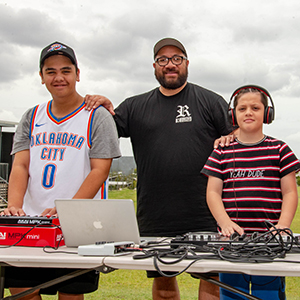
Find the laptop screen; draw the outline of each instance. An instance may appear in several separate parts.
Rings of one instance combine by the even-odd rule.
[[[64,236],[65,244],[69,247],[77,247],[80,245],[108,242],[116,242],[131,241],[137,244],[140,244],[140,238],[133,200],[129,199],[111,199],[107,200],[85,199],[56,199],[55,203],[62,231]]]

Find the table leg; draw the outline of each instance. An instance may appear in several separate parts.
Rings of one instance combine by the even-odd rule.
[[[4,296],[4,289],[5,273],[5,266],[1,266],[0,269],[1,267],[0,272],[0,296],[2,300]]]
[[[262,300],[259,298],[244,292],[231,286],[221,282],[217,280],[203,274],[195,273],[190,273],[194,276],[198,278],[214,284],[230,291],[244,296],[251,300]]]

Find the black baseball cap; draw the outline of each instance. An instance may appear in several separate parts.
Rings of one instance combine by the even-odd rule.
[[[177,40],[173,38],[163,38],[155,44],[154,49],[154,58],[155,58],[160,49],[166,46],[174,46],[180,49],[187,58],[187,53],[183,45]]]
[[[76,67],[77,68],[78,68],[77,63],[77,61],[74,50],[68,46],[62,43],[58,42],[54,42],[44,48],[41,53],[40,58],[40,69],[41,71],[44,62],[47,58],[53,55],[62,55],[67,56]]]

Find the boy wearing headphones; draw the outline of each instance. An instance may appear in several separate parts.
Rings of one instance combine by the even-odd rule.
[[[297,188],[295,174],[300,168],[300,163],[286,143],[263,133],[263,123],[270,124],[274,118],[274,108],[271,96],[266,90],[258,86],[248,85],[237,89],[233,94],[230,101],[234,98],[234,109],[229,108],[229,116],[234,125],[239,125],[239,136],[227,147],[223,148],[219,147],[213,151],[202,171],[209,177],[207,189],[207,203],[220,228],[222,235],[229,236],[235,232],[241,235],[245,233],[260,232],[267,232],[265,221],[273,223],[277,229],[289,228],[297,208],[298,201]],[[285,278],[270,276],[251,276],[243,274],[225,274],[220,274],[221,281],[248,293],[251,284],[251,294],[262,299],[285,299]],[[222,288],[220,288],[220,299],[247,299]],[[268,97],[273,105],[268,107]]]

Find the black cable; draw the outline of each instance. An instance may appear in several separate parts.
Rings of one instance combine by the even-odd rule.
[[[235,220],[236,224],[238,222],[239,208],[238,206],[236,193],[235,186],[235,173],[236,169],[235,162],[235,153],[234,142],[236,141],[233,141],[232,144],[233,150],[232,155],[233,153],[233,183],[232,185],[235,202],[236,212],[236,222]]]
[[[193,244],[193,241],[179,242],[177,244],[175,239],[169,245],[173,250],[161,248],[159,246],[166,247],[166,243],[164,241],[162,244],[156,243],[154,248],[141,249],[143,254],[134,255],[133,259],[143,259],[153,257],[154,268],[163,276],[170,277],[176,276],[188,270],[189,267],[196,262],[202,259],[219,259],[232,262],[253,263],[267,263],[272,262],[276,259],[277,262],[300,263],[300,262],[288,260],[282,260],[291,249],[292,251],[293,245],[300,249],[299,239],[295,238],[292,231],[288,228],[281,229],[277,229],[272,223],[268,222],[268,231],[263,233],[256,233],[246,236],[246,238],[240,241],[227,241],[221,244],[214,244],[213,241],[207,241],[207,245],[201,245]],[[185,259],[192,259],[193,261],[186,266],[183,270],[171,275],[165,274],[160,268],[158,264],[159,263],[170,265],[178,263]],[[197,255],[197,252],[208,252],[208,255]],[[285,234],[285,241],[282,234]],[[189,237],[185,234],[185,238]]]
[[[292,232],[289,228],[277,229],[272,223],[268,222],[268,228],[275,228],[261,234],[253,233],[249,238],[249,235],[244,239],[240,241],[238,240],[233,242],[231,241],[224,242],[224,244],[213,244],[213,241],[207,241],[207,245],[201,245],[193,244],[193,241],[181,242],[172,241],[171,246],[180,249],[176,254],[180,258],[179,251],[183,251],[187,248],[192,254],[192,256],[197,256],[195,252],[210,252],[219,255],[221,259],[228,259],[257,262],[261,260],[266,261],[274,260],[276,258],[281,258],[295,246],[300,249],[299,241],[294,237]],[[164,252],[163,256],[174,256],[175,254],[171,252]],[[160,254],[148,252],[145,256],[149,257]],[[284,233],[286,237],[286,241],[284,241],[282,235]],[[191,258],[190,252],[185,258]],[[145,254],[139,256],[141,259]],[[186,239],[189,235],[185,235]],[[163,246],[167,245],[163,242]],[[159,252],[159,248],[155,250]],[[158,247],[159,243],[155,246]]]
[[[198,259],[193,260],[191,263],[182,270],[176,273],[172,274],[167,274],[162,271],[159,267],[157,261],[157,257],[155,256],[154,255],[153,260],[154,266],[156,270],[157,270],[159,274],[165,277],[174,277],[179,275],[183,273],[187,270],[195,263],[199,260],[200,260],[200,258]]]

